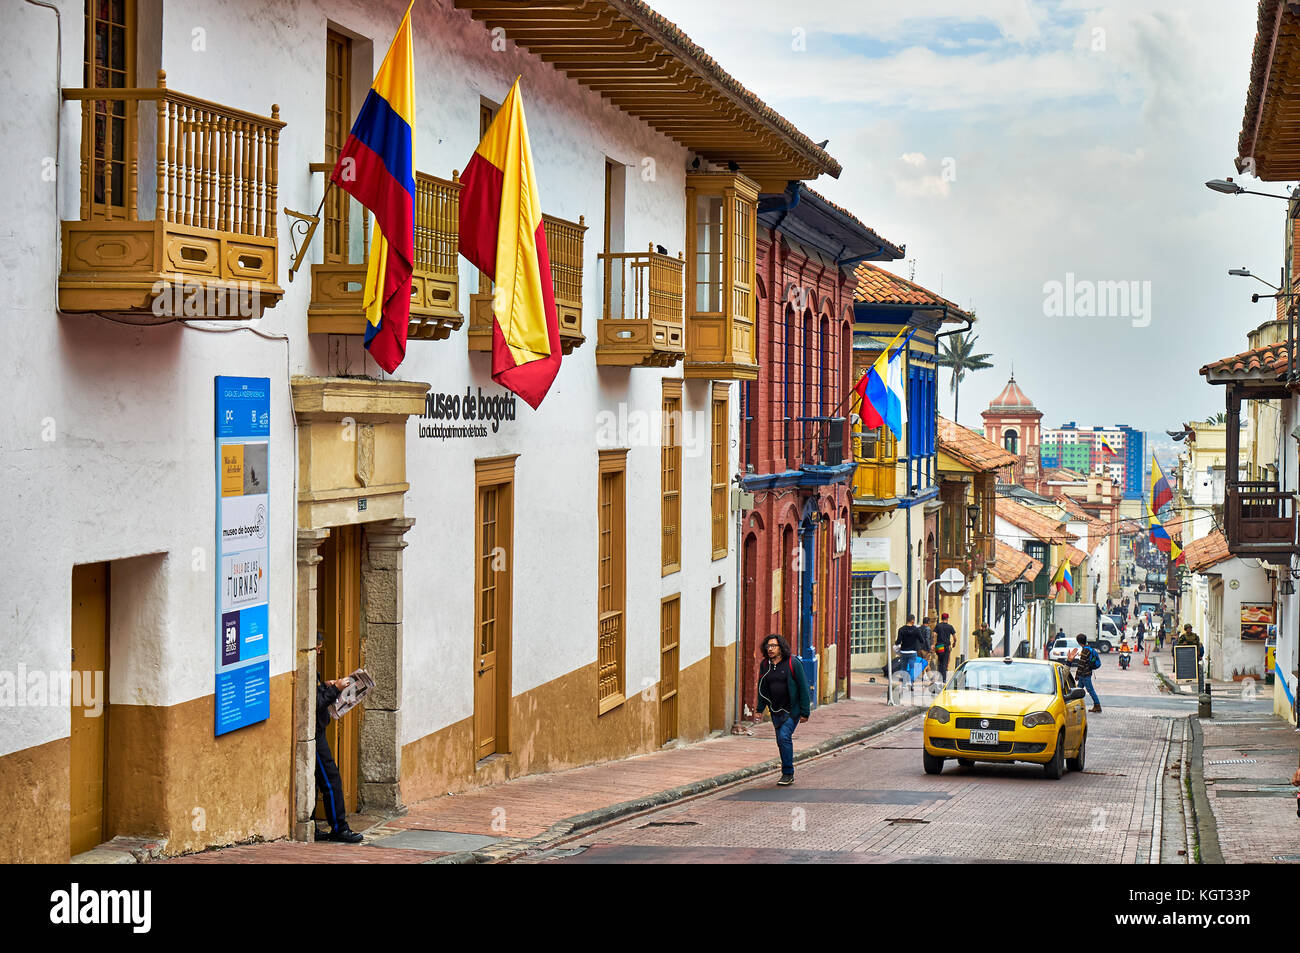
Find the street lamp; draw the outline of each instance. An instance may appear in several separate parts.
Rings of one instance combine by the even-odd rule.
[[[1250,277],[1260,281],[1265,284],[1276,292],[1280,292],[1280,287],[1273,285],[1260,277],[1253,274],[1249,269],[1244,267],[1240,268],[1229,269],[1228,274],[1230,276]]]
[[[1229,195],[1250,194],[1289,200],[1292,196],[1259,192],[1247,189],[1234,182],[1231,177],[1224,179],[1216,179],[1205,182],[1206,187],[1214,191]]]

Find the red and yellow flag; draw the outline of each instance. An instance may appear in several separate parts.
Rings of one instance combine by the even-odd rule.
[[[375,361],[391,374],[403,360],[406,348],[412,285],[414,234],[414,130],[413,57],[409,6],[347,139],[330,179],[374,214],[375,225],[368,257],[363,302],[366,319],[364,345]]]
[[[459,252],[482,272],[494,276],[492,352],[492,378],[516,394],[535,409],[545,397],[558,372],[561,359],[557,313],[540,204],[518,78],[466,167],[460,199]]]

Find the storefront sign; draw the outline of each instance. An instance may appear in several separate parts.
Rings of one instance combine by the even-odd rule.
[[[877,538],[854,536],[851,541],[852,571],[856,573],[885,571],[890,569],[890,541],[888,537]]]
[[[269,378],[216,377],[215,381],[217,557],[215,735],[219,735],[269,718],[268,554],[269,550]]]
[[[1247,641],[1263,643],[1269,635],[1269,629],[1275,622],[1274,607],[1272,603],[1241,603],[1240,608],[1240,637],[1242,641]]]
[[[483,388],[470,385],[462,392],[452,393],[431,391],[426,394],[424,411],[419,416],[418,437],[443,440],[448,439],[479,438],[498,433],[503,421],[515,421],[518,401],[514,394],[504,390],[485,394]]]

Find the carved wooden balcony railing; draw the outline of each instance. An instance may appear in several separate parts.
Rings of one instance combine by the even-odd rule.
[[[586,341],[582,329],[582,298],[584,234],[587,229],[583,215],[576,224],[544,213],[543,224],[550,265],[562,353],[567,355]],[[490,282],[483,282],[483,289],[470,297],[470,321],[467,333],[469,350],[490,352],[492,336],[492,296],[488,289]]]
[[[855,501],[865,502],[895,500],[897,496],[897,475],[896,442],[885,427],[866,431],[853,431],[851,438],[855,461],[857,465],[853,475],[853,494]]]
[[[63,221],[59,308],[71,312],[110,312],[151,315],[160,322],[182,317],[246,319],[259,316],[284,295],[278,284],[276,231],[278,136],[283,125],[274,104],[269,118],[202,100],[167,88],[165,73],[159,70],[157,88],[63,89],[63,100],[81,103],[80,209],[77,221]]]
[[[408,339],[443,340],[463,324],[463,316],[458,309],[458,273],[459,196],[462,186],[455,171],[451,181],[417,171],[415,175],[414,218],[414,254]],[[346,201],[327,205],[324,223],[327,247],[326,262],[312,265],[312,296],[308,311],[308,333],[364,334],[363,295],[370,238],[370,216],[351,197],[335,189]],[[334,166],[326,163],[311,163],[311,171],[329,175]],[[359,234],[350,234],[355,228],[360,223]]]
[[[602,263],[604,308],[598,323],[597,365],[671,367],[684,357],[684,260],[659,253],[652,244],[647,252],[602,254],[597,256]]]
[[[1252,556],[1276,562],[1288,562],[1295,545],[1296,524],[1294,495],[1280,489],[1275,481],[1239,481],[1226,486],[1225,515],[1229,550],[1235,555]]]

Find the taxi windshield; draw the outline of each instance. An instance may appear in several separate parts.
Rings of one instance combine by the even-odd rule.
[[[1018,692],[1037,694],[1056,694],[1052,667],[1044,665],[1015,662],[1007,663],[999,660],[973,662],[963,665],[955,675],[949,689]]]

